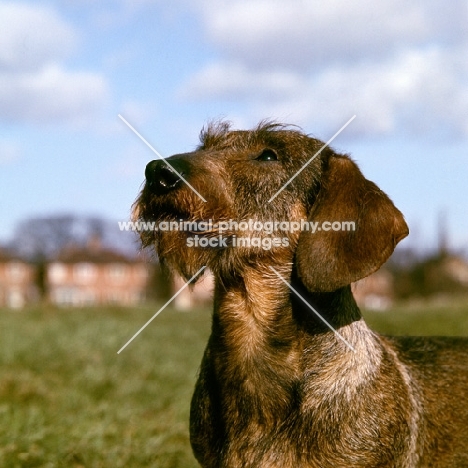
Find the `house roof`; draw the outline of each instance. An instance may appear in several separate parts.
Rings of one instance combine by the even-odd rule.
[[[12,252],[7,249],[3,248],[0,248],[0,263],[16,262],[20,262],[27,263],[17,255],[13,254]]]
[[[55,257],[53,261],[64,263],[98,263],[102,264],[111,263],[125,263],[129,264],[142,263],[140,259],[127,256],[118,251],[106,248],[93,246],[82,247],[76,246],[70,246],[65,248]]]

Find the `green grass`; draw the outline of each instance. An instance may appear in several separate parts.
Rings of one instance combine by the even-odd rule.
[[[137,330],[153,315],[157,307],[138,310],[112,309],[59,310],[53,309],[32,309],[19,312],[0,310],[0,467],[92,467],[107,468],[130,467],[189,468],[198,466],[191,453],[188,437],[189,406],[197,371],[210,328],[210,311],[178,312],[168,309],[159,316],[118,356],[118,351]],[[450,307],[427,307],[397,308],[384,312],[364,312],[366,319],[372,328],[383,333],[417,335],[431,334],[446,335],[468,335],[468,305],[460,304]]]
[[[117,352],[154,313],[156,308],[136,311],[120,309],[0,311],[0,467],[135,467],[188,468],[198,466],[191,453],[188,437],[189,406],[197,371],[209,331],[210,313],[204,310],[188,313],[166,310],[118,356]]]
[[[395,335],[425,336],[429,335],[446,336],[468,336],[468,299],[460,299],[449,306],[424,303],[415,304],[411,306],[399,306],[387,311],[382,312],[368,311],[363,311],[364,318],[369,326],[374,330],[384,334]]]

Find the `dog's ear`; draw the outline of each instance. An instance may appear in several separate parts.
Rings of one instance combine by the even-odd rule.
[[[346,156],[331,155],[323,163],[323,172],[320,190],[316,200],[310,210],[308,218],[311,222],[318,223],[316,233],[303,231],[300,236],[296,253],[297,274],[310,291],[325,292],[333,291],[369,275],[375,271],[389,258],[398,242],[408,235],[408,228],[401,213],[387,196],[373,183],[364,178],[356,164]],[[333,230],[344,221],[354,222],[355,230]]]

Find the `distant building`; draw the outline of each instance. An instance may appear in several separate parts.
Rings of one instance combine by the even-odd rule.
[[[394,279],[392,274],[387,269],[382,268],[371,275],[352,284],[352,288],[353,294],[358,305],[363,308],[374,310],[386,310],[392,306],[394,299]]]
[[[437,255],[427,259],[415,267],[413,277],[420,282],[415,281],[418,288],[416,291],[419,295],[424,296],[438,295],[442,294],[449,295],[468,292],[468,264],[466,260],[459,256],[442,252]]]
[[[6,307],[16,309],[22,308],[28,303],[36,301],[38,297],[38,292],[35,283],[35,271],[34,267],[18,257],[0,249],[0,307]]]
[[[468,262],[464,259],[458,256],[451,255],[447,255],[442,265],[444,273],[450,277],[454,281],[462,287],[468,288]]]
[[[131,258],[113,250],[103,248],[97,240],[93,240],[85,247],[71,246],[62,250],[58,256],[47,265],[46,284],[48,298],[50,303],[60,306],[83,306],[106,305],[112,304],[124,306],[131,306],[143,302],[146,298],[146,292],[150,273],[148,264],[141,260]]]

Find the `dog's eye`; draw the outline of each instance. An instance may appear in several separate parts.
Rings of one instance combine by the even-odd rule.
[[[262,153],[255,159],[258,161],[277,161],[278,159],[277,155],[274,150],[268,149],[266,149],[262,151]]]

